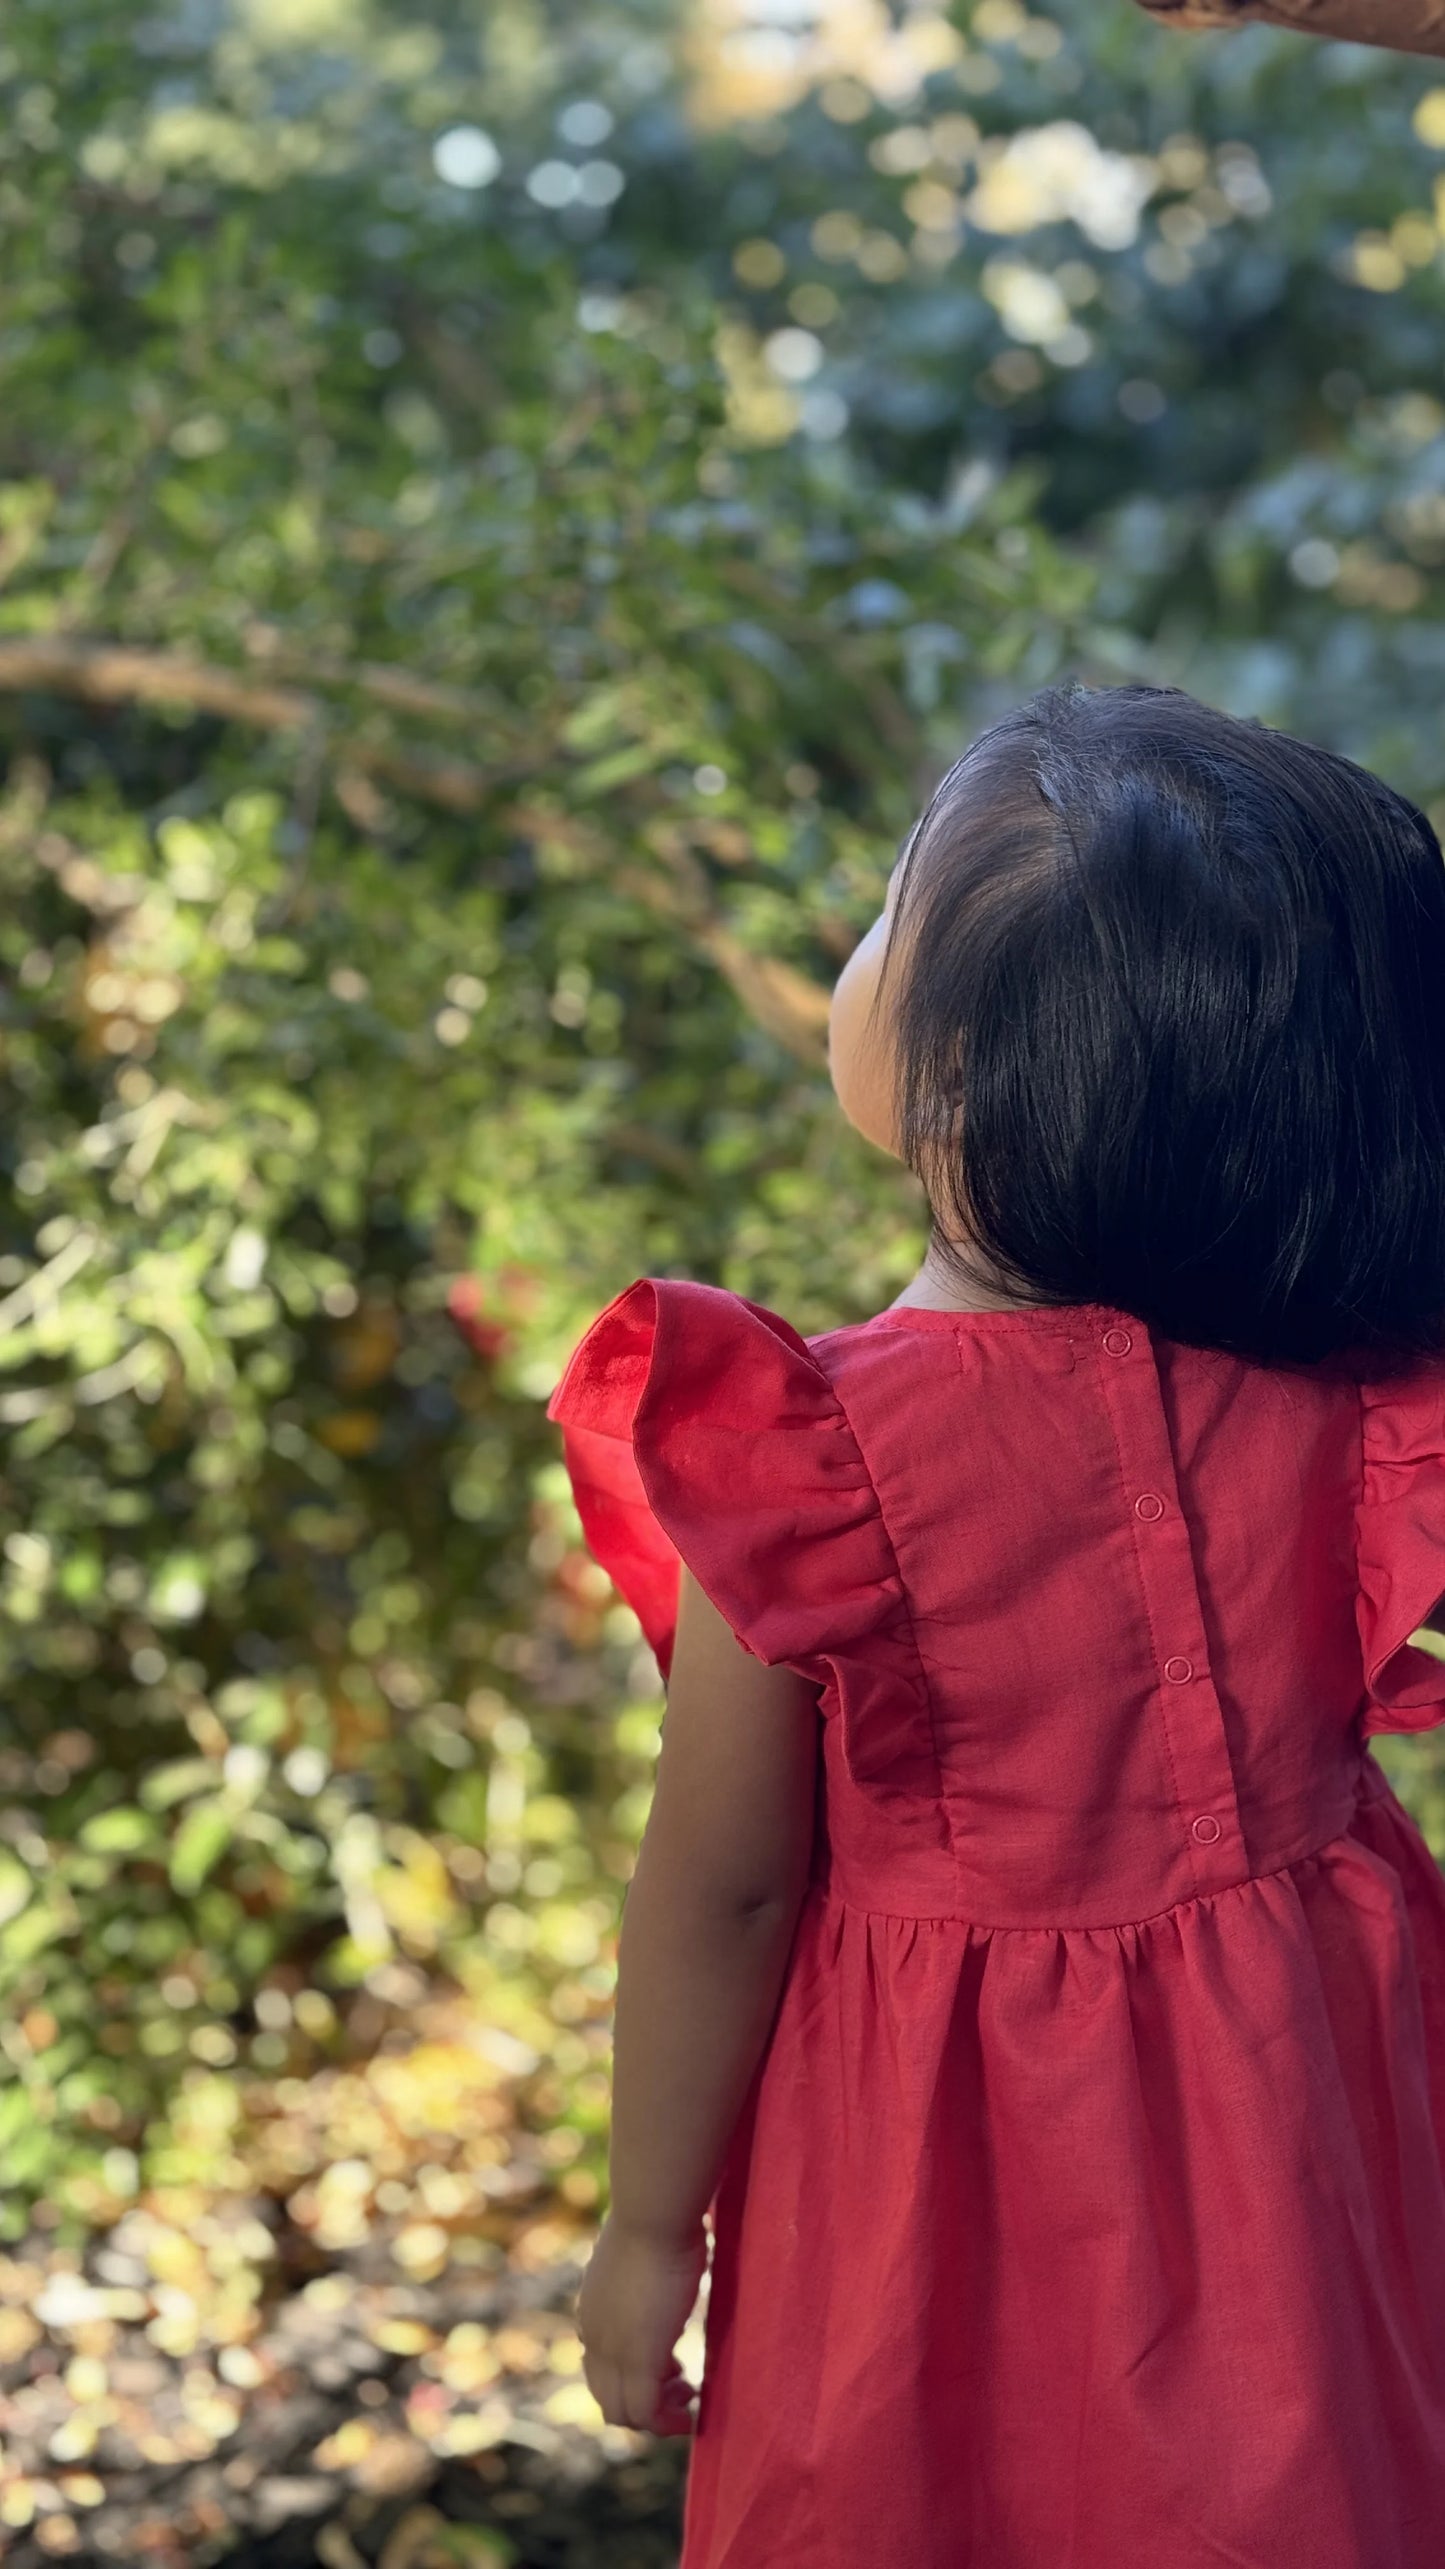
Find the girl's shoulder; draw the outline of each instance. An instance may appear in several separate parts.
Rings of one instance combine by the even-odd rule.
[[[675,1631],[679,1559],[686,1564],[752,1654],[769,1664],[805,1662],[827,1634],[833,1642],[877,1619],[880,1600],[899,1586],[871,1477],[836,1378],[847,1365],[832,1331],[807,1340],[780,1313],[727,1289],[685,1279],[641,1277],[626,1288],[589,1324],[548,1403],[547,1417],[562,1428],[565,1458],[587,1544],[633,1606],[666,1675]]]

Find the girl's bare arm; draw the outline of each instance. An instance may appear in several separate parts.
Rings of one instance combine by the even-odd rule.
[[[666,2240],[687,2238],[711,2199],[731,2130],[767,2040],[809,1871],[813,1836],[819,1725],[818,1692],[788,1667],[763,1665],[746,1651],[685,1567],[653,1805],[624,1907],[618,1957],[610,2209],[616,2226]]]

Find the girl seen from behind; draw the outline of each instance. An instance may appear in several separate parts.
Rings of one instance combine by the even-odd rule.
[[[979,738],[938,787],[833,998],[830,1066],[848,1118],[920,1177],[932,1220],[923,1266],[886,1311],[807,1338],[767,1307],[713,1285],[641,1276],[592,1324],[553,1396],[585,1536],[639,1615],[669,1686],[654,1806],[624,1911],[619,1965],[611,2206],[578,2307],[590,2385],[609,2419],[692,2437],[681,2569],[1436,2569],[1445,2514],[1445,1882],[1369,1742],[1445,1722],[1445,1666],[1412,1640],[1445,1591],[1445,858],[1423,813],[1349,761],[1165,689],[1067,687],[1036,697]],[[707,2359],[695,2416],[674,2354],[708,2255]]]

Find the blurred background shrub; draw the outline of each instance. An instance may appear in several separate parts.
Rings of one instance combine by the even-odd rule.
[[[1171,41],[1119,0],[884,7],[881,0],[488,0],[12,1],[0,31],[0,1155],[0,2232],[105,2226],[155,2182],[313,2183],[325,2148],[276,2144],[317,2081],[396,2044],[450,1990],[535,2143],[556,2223],[588,2225],[601,2201],[612,1936],[648,1796],[661,1698],[637,1625],[582,1549],[544,1401],[585,1322],[639,1272],[717,1280],[817,1330],[876,1311],[916,1266],[926,1234],[916,1187],[841,1126],[823,1067],[826,999],[922,796],[983,719],[1055,674],[1172,680],[1371,762],[1443,817],[1445,640],[1445,93],[1430,66],[1272,33]],[[1384,1754],[1445,1850],[1445,1785],[1428,1741]],[[433,2215],[417,2274],[450,2253]]]

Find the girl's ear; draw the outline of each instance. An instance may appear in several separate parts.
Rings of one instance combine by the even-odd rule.
[[[1435,0],[1138,0],[1138,5],[1159,22],[1187,32],[1216,32],[1254,22],[1328,39],[1359,43],[1435,58],[1445,56],[1445,29]]]

